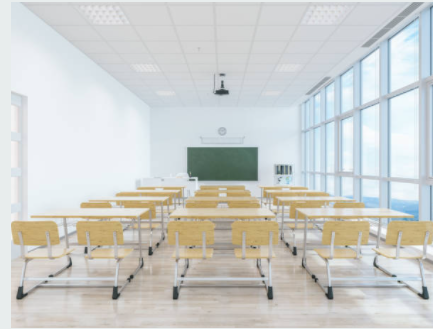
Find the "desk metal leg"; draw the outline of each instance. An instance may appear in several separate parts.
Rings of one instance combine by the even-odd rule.
[[[63,218],[63,222],[64,230],[65,240],[66,248],[69,248],[69,240],[67,224],[67,218]]]
[[[163,202],[160,203],[161,210],[161,214],[162,230],[162,235],[164,241],[165,238],[165,229],[164,222],[163,207]]]
[[[264,195],[263,192],[263,188],[261,188],[261,200],[260,198],[261,202],[260,204],[262,209],[263,206],[263,199]]]
[[[153,232],[152,221],[152,212],[153,211],[149,210],[149,221],[150,229],[149,240],[149,244],[148,255],[152,255],[153,254],[152,243]],[[141,235],[141,231],[139,234]]]
[[[309,220],[307,216],[305,216],[304,233],[303,252],[302,263],[302,267],[304,267],[307,272],[312,276],[312,279],[316,280],[316,277],[310,270],[307,265],[307,259],[306,255],[307,249],[307,244],[308,226],[308,222]],[[298,216],[298,211],[296,211],[296,216]]]

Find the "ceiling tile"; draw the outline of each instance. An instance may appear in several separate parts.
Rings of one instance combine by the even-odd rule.
[[[359,45],[359,42],[343,41],[338,42],[326,42],[320,50],[319,53],[348,53],[352,51],[353,49]]]
[[[257,41],[253,43],[252,49],[252,53],[265,53],[278,54],[282,53],[285,49],[287,45],[287,42],[267,42]]]
[[[104,41],[99,35],[92,27],[88,26],[54,26],[54,29],[67,39],[71,41]]]
[[[264,64],[269,63],[276,63],[279,59],[281,55],[279,54],[251,54],[249,59],[249,63],[256,63],[260,64],[260,63]]]
[[[181,42],[181,44],[184,52],[187,54],[206,54],[215,53],[215,43],[213,42],[199,41],[184,42]]]
[[[342,25],[365,26],[375,26],[382,25],[390,19],[395,16],[402,7],[407,5],[406,3],[402,3],[398,5],[392,4],[394,5],[386,4],[372,5],[369,3],[364,4],[366,5],[358,6],[353,9],[342,23]]]
[[[312,64],[335,64],[339,62],[343,59],[345,55],[343,54],[339,54],[333,53],[335,54],[318,54],[313,57],[310,62]]]
[[[216,55],[214,54],[185,54],[186,58],[189,64],[216,64]]]
[[[121,5],[121,7],[128,19],[131,24],[136,25],[157,25],[155,26],[164,25],[171,25],[172,23],[167,9],[165,4],[157,5],[142,5],[144,4],[136,5],[131,5]]]
[[[170,80],[170,82],[175,80],[182,79],[191,79],[191,76],[189,72],[165,72],[165,76]]]
[[[303,16],[306,11],[307,7],[306,5],[292,5],[288,4],[286,5],[282,5],[264,4],[262,8],[261,14],[259,22],[260,25],[297,25],[301,20]]]
[[[184,54],[153,54],[153,58],[159,63],[164,63],[171,64],[169,63],[175,64],[179,64],[186,63],[186,61],[183,55]]]
[[[250,5],[252,4],[244,5],[231,5],[217,4],[215,9],[216,13],[216,25],[254,25],[256,24],[260,8],[260,5]]]
[[[204,72],[212,73],[216,72],[216,64],[189,64],[189,68],[191,72]]]
[[[175,29],[171,26],[137,26],[135,27],[137,32],[144,41],[177,41],[177,37],[175,31]]]
[[[86,53],[111,53],[113,52],[109,45],[105,42],[85,41],[74,41],[73,44],[81,50]]]
[[[250,63],[247,68],[247,71],[250,72],[270,72],[274,71],[275,68],[275,64],[254,64]]]
[[[237,42],[225,41],[221,41],[217,43],[218,51],[218,53],[230,54],[243,53],[249,53],[250,51],[251,43],[249,42]]]
[[[185,64],[159,64],[160,69],[164,72],[189,72],[189,69],[187,65]]]
[[[118,64],[123,63],[123,60],[119,55],[115,54],[89,54],[88,56],[94,60],[96,62],[102,64]]]
[[[29,3],[26,4],[28,8],[48,24],[51,25],[88,25],[86,20],[73,6],[64,4],[63,5],[45,4],[33,4]]]
[[[329,39],[329,41],[353,41],[358,40],[360,41],[365,40],[377,30],[380,28],[373,26],[365,26],[361,27],[353,26],[340,26]]]
[[[113,41],[109,42],[110,45],[117,53],[122,54],[131,54],[142,53],[146,53],[148,52],[142,42],[130,42],[116,41]]]
[[[178,42],[167,41],[161,42],[155,42],[151,41],[153,42],[146,42],[147,47],[151,53],[167,53],[171,54],[182,53],[182,50]]]
[[[281,56],[280,63],[291,64],[305,64],[307,63],[313,58],[314,54],[312,53],[306,53],[298,54],[286,53]]]
[[[123,54],[122,53],[121,58],[128,63],[133,64],[152,64],[155,62],[150,54],[136,53],[138,54]]]
[[[320,64],[310,64],[306,66],[305,67],[302,71],[303,72],[326,72],[331,69],[334,65],[335,64],[326,63],[322,63]]]
[[[100,64],[103,68],[110,72],[133,72],[130,66],[126,64]]]
[[[190,5],[181,5],[171,4],[169,8],[175,25],[213,25],[213,13],[212,6],[208,4],[198,5],[188,4]]]
[[[218,63],[221,64],[246,64],[246,63],[248,59],[248,54],[218,54],[217,59],[218,57]]]
[[[299,26],[297,30],[294,34],[292,40],[295,41],[323,41],[330,37],[332,33],[336,30],[336,26]]]
[[[295,53],[299,54],[306,53],[314,53],[318,51],[321,46],[322,46],[323,42],[315,42],[291,41],[286,49],[286,53]]]
[[[131,26],[95,26],[96,31],[106,40],[109,41],[140,41],[139,37],[135,31]]]
[[[217,40],[222,41],[251,41],[254,35],[255,26],[219,26],[216,28],[217,34]]]
[[[214,39],[215,31],[213,26],[179,26],[176,28],[179,38],[179,40],[184,41],[214,41]]]
[[[222,63],[218,65],[219,72],[228,74],[229,78],[230,76],[231,78],[233,73],[237,73],[244,72],[246,67],[246,65],[244,64],[226,64]]]
[[[255,40],[262,41],[289,41],[292,36],[296,28],[295,26],[258,26],[257,29],[255,36]]]

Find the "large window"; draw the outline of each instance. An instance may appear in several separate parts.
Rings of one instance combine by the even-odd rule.
[[[314,175],[315,179],[315,190],[321,191],[320,190],[322,189],[321,184],[321,176],[320,174],[316,174]]]
[[[377,180],[372,180],[364,179],[363,178],[361,187],[362,195],[362,202],[364,202],[366,207],[371,208],[379,208],[380,205],[379,200],[379,181]]]
[[[418,152],[419,129],[418,128],[418,101],[419,103],[418,89],[415,89],[390,99],[389,103],[390,155],[390,176],[404,178],[417,178],[419,169]]]
[[[407,218],[407,220],[418,221],[419,217],[419,194],[418,185],[409,183],[391,182],[390,185],[390,208],[395,210],[410,214],[414,216],[414,218]]]
[[[325,105],[326,118],[327,120],[333,117],[335,113],[335,86],[333,82],[332,84],[328,85],[325,90],[325,96],[326,100]]]
[[[361,61],[361,103],[364,104],[375,99],[379,97],[380,74],[380,69],[379,65],[380,61],[380,53],[378,49]]]
[[[310,169],[310,131],[307,131],[305,135],[305,167],[308,172]]]
[[[389,55],[390,81],[389,86],[391,92],[416,81],[419,79],[419,20],[417,19],[396,35],[389,40]]]
[[[341,113],[343,113],[353,109],[354,105],[353,82],[353,69],[351,69],[345,73],[341,76]]]
[[[327,173],[332,173],[334,172],[335,162],[334,131],[334,122],[329,122],[331,123],[326,124],[325,128],[326,140],[326,168],[325,168]]]
[[[341,167],[341,171],[349,172],[353,172],[353,117],[349,117],[341,121],[341,152],[340,157]]]
[[[23,219],[23,130],[23,101],[21,97],[12,93],[11,96],[11,221]]]
[[[328,176],[330,175],[326,176],[326,192],[330,194],[330,196],[333,196],[335,193],[335,188],[334,184],[335,178],[334,176]]]
[[[319,93],[314,96],[314,123],[315,125],[321,122],[321,100],[320,93]]]
[[[306,103],[305,101],[305,116],[306,128],[309,128],[311,126],[310,115],[310,101],[309,99]]]
[[[320,127],[315,129],[314,130],[314,171],[319,172],[321,171],[321,129]]]
[[[361,112],[361,169],[362,175],[375,176],[379,175],[379,105],[375,105],[364,109]]]
[[[341,180],[341,196],[348,198],[353,199],[354,195],[353,194],[353,178],[351,177],[342,177]]]

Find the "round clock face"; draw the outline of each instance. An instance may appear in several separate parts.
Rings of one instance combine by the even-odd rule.
[[[224,127],[220,127],[218,130],[219,135],[224,136],[227,132],[226,128]]]

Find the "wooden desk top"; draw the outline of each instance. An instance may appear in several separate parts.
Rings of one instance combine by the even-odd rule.
[[[272,196],[273,193],[281,193],[285,194],[289,196],[289,195],[299,193],[303,193],[307,195],[311,193],[323,192],[321,191],[303,190],[291,190],[287,191],[277,190],[268,190],[264,191],[268,194],[269,194]]]
[[[306,216],[310,219],[321,218],[343,218],[347,219],[366,218],[413,218],[414,216],[409,214],[385,208],[298,208],[297,211],[302,214]]]
[[[234,202],[255,202],[259,201],[258,198],[254,197],[203,197],[197,196],[199,197],[191,197],[186,200],[187,202],[190,201],[194,201],[213,202],[217,202],[224,203],[233,201]]]
[[[244,219],[267,218],[274,218],[276,217],[274,213],[268,209],[264,208],[184,208],[182,209],[178,209],[174,211],[170,214],[170,218],[185,218],[208,219],[215,219],[219,218],[230,219]]]
[[[205,189],[215,189],[228,188],[233,187],[246,189],[244,185],[200,185],[200,189],[204,188]]]
[[[139,187],[136,189],[141,190],[145,190],[150,188],[154,188],[163,189],[161,188],[168,189],[172,189],[176,190],[179,189],[186,188],[186,186],[147,186],[145,187]]]
[[[298,186],[282,185],[276,185],[272,186],[266,185],[260,185],[257,187],[265,189],[273,189],[277,190],[286,189],[297,188],[302,187],[304,186]]]
[[[91,202],[120,202],[125,201],[146,202],[164,202],[170,198],[166,196],[146,196],[142,197],[138,196],[132,196],[130,197],[126,196],[124,197],[105,197],[97,198],[89,200]]]
[[[282,202],[286,202],[307,201],[315,201],[336,202],[336,201],[343,202],[355,202],[356,200],[351,199],[343,197],[331,197],[321,196],[317,197],[299,196],[288,197],[284,196],[283,197],[277,196],[279,197],[275,197]]]
[[[77,208],[75,209],[61,209],[48,211],[44,213],[33,215],[32,214],[31,218],[90,218],[94,219],[113,218],[127,218],[134,219],[145,215],[149,212],[149,208]]]
[[[147,196],[155,195],[156,196],[162,194],[177,194],[181,191],[179,190],[136,190],[132,191],[122,191],[118,193],[133,193],[137,195],[135,196],[141,196],[141,194],[147,194]]]

